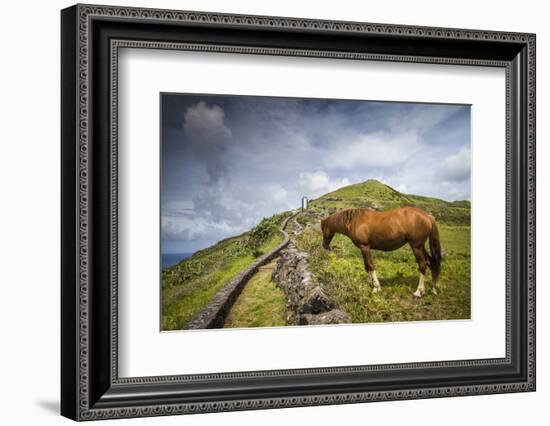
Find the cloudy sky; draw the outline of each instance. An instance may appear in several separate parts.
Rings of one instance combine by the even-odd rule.
[[[163,253],[188,253],[209,246],[221,239],[244,232],[266,217],[275,213],[298,207],[302,196],[313,198],[346,185],[376,178],[402,192],[438,197],[450,201],[470,198],[470,106],[454,105],[238,96],[162,94],[162,129],[161,139],[162,161],[161,216]]]

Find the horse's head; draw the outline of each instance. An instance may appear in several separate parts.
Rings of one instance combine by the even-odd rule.
[[[333,237],[335,232],[332,229],[329,222],[328,222],[326,218],[325,218],[321,220],[321,228],[323,236],[323,248],[327,250],[331,250],[330,245],[330,243]]]

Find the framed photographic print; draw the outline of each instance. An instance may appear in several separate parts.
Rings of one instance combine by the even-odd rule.
[[[535,35],[487,31],[85,5],[76,5],[61,11],[62,85],[62,371],[61,412],[65,417],[84,420],[514,392],[535,391]]]

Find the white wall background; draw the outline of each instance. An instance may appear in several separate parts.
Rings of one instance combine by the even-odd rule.
[[[58,416],[59,394],[59,175],[59,10],[73,3],[65,1],[53,0],[48,2],[28,1],[3,3],[1,32],[0,99],[2,117],[0,129],[0,339],[0,415],[3,424],[69,424],[68,420]],[[550,71],[550,34],[544,2],[532,0],[519,2],[506,0],[485,2],[466,0],[449,3],[425,0],[407,1],[361,2],[350,0],[322,1],[271,0],[262,2],[247,0],[204,0],[114,1],[104,0],[102,4],[117,4],[137,6],[391,23],[533,32],[537,33],[538,179],[538,359],[538,389],[536,393],[348,405],[146,419],[118,420],[119,424],[159,424],[217,425],[294,424],[305,423],[319,425],[358,422],[376,424],[466,425],[478,423],[482,419],[498,425],[516,425],[528,421],[544,425],[550,393],[550,313],[550,292],[546,286],[550,276],[544,266],[550,254],[546,240],[550,235],[550,229],[544,218],[550,217],[550,202],[544,188],[550,185],[550,169],[544,165],[550,160],[550,149],[547,143],[550,127],[545,119],[550,113],[548,82]]]

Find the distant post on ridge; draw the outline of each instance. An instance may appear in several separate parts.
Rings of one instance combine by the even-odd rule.
[[[303,196],[302,199],[302,209],[303,211],[308,209],[308,198],[305,196]]]

